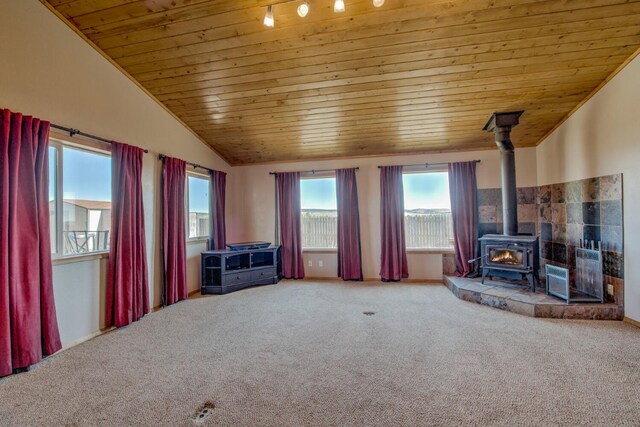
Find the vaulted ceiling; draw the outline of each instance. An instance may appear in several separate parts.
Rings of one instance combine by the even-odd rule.
[[[279,0],[42,0],[71,23],[231,164],[451,150],[466,150],[493,147],[492,136],[481,129],[493,111],[526,110],[512,136],[516,147],[533,146],[640,47],[640,0],[387,0],[381,8],[373,7],[371,0],[345,0],[346,12],[333,13],[333,0],[309,0],[310,12],[304,19],[295,13],[300,1],[277,4]],[[274,4],[275,28],[266,28],[262,22],[269,4]]]

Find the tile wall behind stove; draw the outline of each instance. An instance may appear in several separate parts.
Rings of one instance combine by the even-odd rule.
[[[517,188],[519,232],[538,235],[540,239],[541,275],[544,275],[544,267],[547,263],[568,268],[575,279],[575,250],[581,241],[601,241],[604,261],[603,266],[605,289],[607,284],[614,285],[614,297],[606,295],[608,300],[622,305],[624,287],[623,226],[622,174],[612,175],[538,187]],[[501,234],[503,230],[501,189],[478,189],[478,233],[480,237],[486,234]]]
[[[614,297],[607,295],[607,300],[623,305],[624,278],[622,174],[612,175],[544,186],[540,187],[538,195],[541,249],[541,265],[543,269],[547,263],[570,269],[572,281],[574,279],[576,266],[575,251],[581,242],[595,242],[596,247],[601,242],[603,253],[603,268],[605,288],[608,283],[614,285]]]
[[[496,188],[494,189],[478,189],[477,193],[479,214],[478,219],[478,233],[480,238],[486,234],[503,234],[503,225],[502,200],[501,189]],[[538,191],[537,187],[526,187],[517,189],[518,209],[519,233],[538,234],[538,218],[537,197]]]

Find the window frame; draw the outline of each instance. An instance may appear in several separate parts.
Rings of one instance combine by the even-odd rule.
[[[205,236],[198,236],[190,237],[190,227],[189,220],[190,208],[189,203],[190,199],[189,184],[189,175],[197,178],[206,180],[211,191],[210,177],[208,174],[198,171],[192,167],[187,167],[185,183],[185,228],[186,232],[185,234],[187,243],[196,242],[209,241],[211,229],[209,230],[209,234]],[[210,190],[209,195],[209,202],[207,207],[209,216],[209,227],[211,227],[211,199],[212,195]]]
[[[306,180],[321,179],[333,179],[335,187],[336,193],[336,199],[337,197],[337,180],[336,176],[335,171],[328,171],[326,172],[320,172],[322,173],[315,172],[308,174],[301,174],[300,181]],[[317,253],[332,253],[337,252],[337,232],[338,234],[337,225],[337,215],[336,218],[336,247],[306,247],[302,245],[303,232],[301,228],[301,240],[302,252]],[[300,206],[301,226],[302,229],[302,218],[303,210],[302,206]],[[301,197],[302,200],[302,184],[300,187]],[[336,212],[338,211],[336,205]]]
[[[64,192],[63,183],[64,161],[63,149],[66,147],[72,149],[112,158],[110,144],[106,143],[84,141],[74,137],[64,136],[55,132],[51,132],[49,138],[48,147],[55,148],[56,152],[55,167],[56,167],[55,176],[56,183],[54,188],[55,206],[55,224],[50,224],[50,227],[55,226],[55,252],[51,252],[51,257],[56,265],[69,263],[75,260],[82,261],[88,258],[93,259],[104,258],[108,256],[111,250],[105,250],[95,251],[77,254],[64,254],[64,241],[62,237],[64,230]]]
[[[449,238],[450,247],[445,248],[423,247],[407,247],[406,250],[408,253],[423,254],[430,254],[455,253],[453,233]],[[402,173],[404,180],[404,175],[439,173],[448,173],[448,169],[445,165],[441,165],[425,168],[423,164],[418,168],[404,167]],[[403,220],[406,220],[406,206],[403,213]],[[406,232],[407,234],[406,222],[405,224],[405,240],[407,240]],[[405,191],[403,181],[403,192]],[[450,192],[448,188],[449,196],[450,198]]]

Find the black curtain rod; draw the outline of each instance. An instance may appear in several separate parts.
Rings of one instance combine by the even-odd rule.
[[[404,165],[400,165],[398,166],[409,167],[417,167],[424,166],[426,169],[430,166],[436,166],[447,165],[450,163],[462,163],[460,162],[442,162],[438,163],[428,163],[416,164]],[[482,161],[480,160],[473,160],[477,163],[479,163]],[[381,168],[385,166],[383,166],[378,166],[378,168]]]
[[[77,129],[65,127],[60,125],[54,124],[50,124],[51,127],[68,133],[71,138],[77,135],[81,136],[102,142],[111,144],[113,142],[105,138],[100,137],[83,132]],[[146,149],[142,150],[146,153],[150,152]]]
[[[186,162],[186,164],[191,166],[194,168],[198,169],[198,168],[213,172],[214,172],[214,170],[197,164],[189,162]],[[163,160],[169,156],[163,155],[165,154],[161,154],[158,156],[160,160]]]
[[[316,170],[300,171],[300,173],[310,173],[312,174],[326,172],[335,172],[336,169],[324,169],[322,170]],[[270,175],[277,175],[280,173],[285,173],[283,172],[269,172]],[[359,167],[355,167],[354,169],[359,171]]]

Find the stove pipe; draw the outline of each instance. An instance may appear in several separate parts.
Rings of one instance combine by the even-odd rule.
[[[493,114],[485,125],[483,130],[495,133],[495,141],[501,153],[502,200],[503,208],[503,220],[504,224],[503,229],[505,235],[513,236],[518,234],[517,201],[517,197],[514,147],[511,141],[510,136],[511,129],[519,123],[519,118],[524,111],[518,111],[514,112],[497,112]]]

